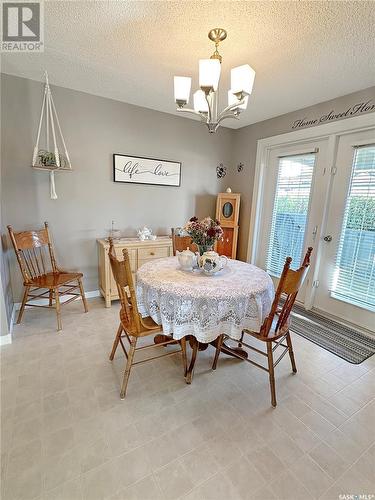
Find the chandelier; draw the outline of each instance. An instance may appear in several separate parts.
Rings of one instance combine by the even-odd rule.
[[[189,101],[191,86],[191,78],[182,76],[174,76],[174,96],[178,112],[189,113],[200,117],[201,121],[206,124],[210,133],[215,133],[223,120],[230,118],[239,119],[240,112],[247,108],[248,101],[248,97],[251,93],[255,77],[255,71],[247,64],[236,67],[231,70],[231,87],[228,91],[228,105],[220,112],[218,112],[218,99],[222,57],[218,51],[219,43],[226,39],[227,35],[226,29],[216,28],[211,30],[208,34],[209,39],[215,43],[215,50],[209,59],[203,59],[199,60],[199,85],[200,89],[193,94],[193,109],[189,109],[185,108]]]

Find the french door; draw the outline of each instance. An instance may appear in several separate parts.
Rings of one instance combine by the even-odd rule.
[[[313,246],[318,234],[319,228],[318,221],[322,221],[325,199],[325,188],[327,173],[325,158],[327,154],[328,140],[321,140],[290,146],[283,146],[271,150],[267,162],[263,191],[263,199],[256,264],[266,270],[277,283],[287,256],[292,256],[291,268],[295,270],[299,267],[308,246]],[[299,301],[304,302],[306,291],[311,281],[308,277],[298,296]]]
[[[375,330],[375,129],[341,136],[338,140],[336,161],[331,193],[329,200],[327,223],[322,241],[321,256],[317,287],[313,304],[317,308],[345,320],[371,330]]]
[[[305,283],[298,296],[300,302],[342,320],[370,330],[375,330],[375,127],[364,131],[327,137],[319,140],[270,148],[265,163],[255,259],[255,263],[266,270],[274,279],[276,285],[287,255],[292,257],[292,268],[298,268],[308,245],[314,248],[311,270]]]

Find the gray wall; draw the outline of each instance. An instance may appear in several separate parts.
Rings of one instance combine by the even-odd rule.
[[[0,336],[5,335],[9,332],[9,319],[10,321],[13,302],[12,291],[10,285],[9,268],[7,260],[3,254],[3,246],[0,239]],[[0,223],[2,228],[3,222],[3,197],[0,195]],[[2,167],[1,154],[0,157],[0,194],[2,191]],[[0,129],[2,124],[1,121],[1,102],[0,105]],[[1,134],[0,136],[0,150],[1,148]],[[0,90],[1,88],[1,79],[0,81]]]
[[[214,215],[216,195],[223,187],[216,177],[216,167],[219,162],[231,163],[233,132],[223,128],[216,135],[210,135],[198,122],[59,87],[51,87],[74,170],[55,174],[58,200],[49,199],[49,174],[31,169],[31,160],[39,118],[43,88],[40,83],[2,74],[2,152],[3,168],[2,177],[3,221],[2,234],[6,233],[6,224],[11,224],[15,230],[40,227],[45,219],[50,223],[58,259],[63,267],[81,270],[85,277],[84,285],[87,291],[98,289],[97,257],[96,238],[105,236],[113,218],[126,235],[134,236],[137,228],[147,224],[158,234],[169,234],[171,226],[182,225],[194,214],[198,216]],[[114,183],[112,179],[112,153],[129,154],[182,161],[182,181],[181,188]],[[10,270],[14,301],[20,301],[22,288],[21,277],[12,252],[6,252],[11,259]]]
[[[159,234],[167,234],[171,226],[182,225],[193,213],[200,217],[214,213],[216,194],[229,186],[242,194],[238,258],[246,259],[249,224],[257,142],[258,139],[292,131],[295,120],[303,118],[309,121],[333,111],[343,112],[355,104],[375,99],[375,87],[236,130],[221,128],[216,135],[210,135],[198,122],[59,87],[53,87],[53,93],[73,165],[73,173],[56,173],[57,201],[49,198],[49,179],[47,173],[31,170],[30,165],[39,118],[43,88],[40,83],[3,74],[1,79],[2,117],[2,162],[1,211],[3,243],[6,257],[2,277],[8,315],[11,309],[13,295],[15,302],[19,302],[22,288],[20,275],[13,254],[6,247],[6,224],[12,224],[16,230],[39,227],[46,219],[50,223],[59,261],[62,266],[80,270],[84,273],[86,291],[98,289],[96,238],[104,236],[113,218],[126,235],[134,235],[137,228],[147,223]],[[112,183],[112,156],[114,152],[182,161],[182,184],[180,188]],[[217,164],[223,162],[228,168],[228,175],[221,181],[217,180],[215,171]],[[244,162],[244,171],[237,173],[236,164]]]
[[[257,140],[300,129],[295,123],[302,118],[306,122],[317,120],[314,126],[336,120],[328,120],[327,115],[333,110],[335,114],[348,113],[336,119],[344,119],[354,115],[371,113],[375,113],[375,86],[367,89],[328,101],[306,108],[245,127],[235,131],[234,142],[234,150],[231,164],[235,166],[241,161],[245,166],[242,172],[238,173],[235,167],[231,169],[226,183],[231,186],[233,192],[241,192],[240,225],[238,251],[238,258],[246,261],[249,232],[250,217],[256,157]],[[360,108],[367,111],[356,111],[356,104],[368,103],[366,107]],[[319,117],[323,117],[320,124]],[[301,128],[308,128],[306,125]],[[251,99],[249,104],[251,108]]]

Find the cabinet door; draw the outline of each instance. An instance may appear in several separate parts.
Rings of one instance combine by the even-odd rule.
[[[232,258],[232,253],[234,241],[234,236],[235,228],[233,228],[223,227],[223,235],[221,239],[217,241],[216,250],[220,255],[224,255],[228,257],[228,258]]]

